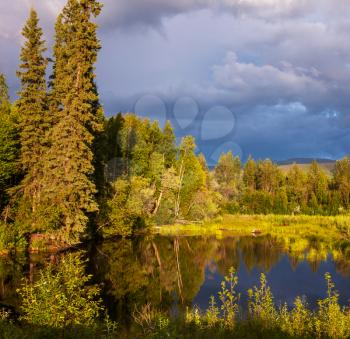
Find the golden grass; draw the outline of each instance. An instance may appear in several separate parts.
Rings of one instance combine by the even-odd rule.
[[[249,235],[255,230],[259,231],[263,234],[269,234],[283,236],[316,237],[331,240],[341,240],[350,241],[350,216],[319,216],[299,215],[295,216],[287,215],[231,215],[227,214],[202,224],[174,225],[166,225],[153,228],[153,232],[164,235],[211,235],[224,236],[225,234],[234,235]]]

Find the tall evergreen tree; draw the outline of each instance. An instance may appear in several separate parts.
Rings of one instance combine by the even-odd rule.
[[[69,57],[67,53],[66,44],[67,36],[68,32],[64,32],[66,27],[63,23],[63,15],[62,13],[58,15],[55,25],[55,42],[53,48],[53,58],[54,60],[52,73],[50,77],[49,86],[50,89],[49,94],[49,101],[50,111],[52,115],[53,123],[57,123],[59,116],[58,112],[63,109],[62,102],[65,94],[69,92],[69,84],[65,80],[68,76],[68,70],[66,66],[69,60]]]
[[[18,170],[18,165],[17,161],[18,155],[18,131],[16,117],[14,113],[9,100],[8,89],[4,75],[0,73],[0,213],[3,206],[7,203],[8,197],[6,190],[15,183],[13,179]]]
[[[101,118],[102,114],[95,83],[94,65],[100,45],[96,35],[97,25],[90,20],[100,15],[101,5],[95,0],[69,0],[65,7],[56,24],[56,32],[55,61],[52,88],[51,102],[55,105],[54,111],[56,112],[55,123],[50,137],[51,145],[46,172],[47,195],[51,197],[51,201],[59,210],[62,227],[60,231],[60,238],[70,243],[78,241],[80,236],[86,233],[89,213],[96,212],[98,208],[95,197],[96,191],[96,186],[94,182],[94,140],[96,136],[102,129]]]
[[[1,73],[0,74],[0,105],[2,105],[4,103],[9,102],[10,98],[9,99],[8,88],[6,81],[5,75]]]
[[[21,86],[17,103],[18,114],[20,121],[21,164],[25,172],[25,176],[19,187],[25,201],[29,203],[31,213],[35,213],[40,204],[42,196],[43,156],[47,150],[47,133],[50,127],[50,119],[48,114],[47,103],[46,81],[45,76],[47,64],[47,59],[42,55],[46,50],[45,43],[42,30],[39,26],[39,21],[36,11],[32,9],[29,17],[23,29],[22,34],[25,40],[20,56],[21,63],[17,74],[20,80]]]

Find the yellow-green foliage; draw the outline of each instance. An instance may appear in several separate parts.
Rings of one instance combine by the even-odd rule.
[[[265,274],[261,274],[260,281],[260,288],[256,287],[248,290],[248,298],[249,296],[248,304],[249,316],[253,319],[257,320],[261,322],[266,326],[271,326],[276,322],[277,316],[272,293],[267,283]]]
[[[238,278],[236,274],[232,268],[231,268],[228,275],[221,284],[221,290],[219,293],[219,298],[221,303],[221,307],[222,315],[224,319],[226,326],[230,327],[234,326],[234,325],[239,308],[238,307],[240,296],[235,290],[238,283]]]
[[[113,185],[113,196],[108,202],[108,215],[109,221],[108,226],[104,227],[103,230],[105,235],[112,235],[119,234],[125,236],[130,235],[138,228],[144,228],[151,216],[152,208],[154,205],[154,190],[150,187],[148,179],[138,176],[134,176],[130,178],[121,178],[116,180]]]
[[[305,300],[299,297],[295,299],[294,305],[291,309],[285,304],[281,307],[276,307],[272,293],[268,285],[264,273],[260,279],[260,285],[248,291],[248,314],[241,316],[239,312],[239,296],[235,290],[238,281],[237,277],[231,269],[229,276],[223,281],[222,289],[219,293],[220,307],[216,303],[215,298],[211,297],[209,308],[204,313],[197,307],[187,311],[184,319],[172,319],[154,311],[147,313],[147,317],[138,317],[138,324],[142,327],[145,337],[158,338],[170,337],[179,338],[302,338],[348,338],[350,334],[350,310],[340,306],[338,302],[338,294],[334,289],[334,285],[329,274],[325,274],[328,288],[328,294],[326,298],[319,301],[317,310],[310,310]],[[159,326],[159,319],[162,319],[163,327]],[[151,328],[146,324],[152,324]],[[227,282],[230,288],[226,287]]]
[[[51,264],[42,270],[39,278],[32,282],[25,280],[18,292],[22,300],[20,317],[15,322],[11,311],[0,308],[0,339],[26,338],[30,339],[45,338],[117,338],[118,324],[111,320],[107,314],[102,318],[103,306],[99,296],[100,290],[96,285],[89,284],[91,276],[85,274],[84,262],[79,254],[68,254],[55,265]]]
[[[239,308],[240,294],[236,290],[238,279],[236,272],[231,268],[228,275],[224,279],[221,284],[221,289],[218,294],[218,296],[220,303],[220,307],[218,306],[214,296],[211,296],[210,301],[210,306],[203,315],[197,306],[190,310],[188,308],[185,317],[185,321],[190,324],[192,323],[203,328],[210,327],[218,325],[229,328],[234,328],[239,314]]]
[[[92,276],[86,276],[84,272],[84,265],[80,256],[70,254],[63,258],[56,268],[50,265],[41,272],[39,280],[32,284],[27,281],[25,281],[23,286],[18,291],[22,300],[22,305],[21,307],[23,314],[21,318],[31,324],[49,326],[55,328],[63,328],[67,326],[78,325],[91,325],[95,322],[103,308],[99,296],[99,288],[96,286],[86,286]]]
[[[315,316],[315,327],[316,333],[318,337],[345,338],[350,336],[350,310],[347,310],[339,305],[338,300],[339,296],[337,291],[334,290],[335,286],[331,279],[330,273],[326,273],[325,277],[327,282],[327,298],[318,302],[319,309]]]
[[[312,319],[313,321],[313,316],[312,312],[308,309],[305,301],[301,297],[297,297],[294,302],[294,308],[289,311],[288,306],[285,304],[281,307],[279,316],[279,320],[282,330],[288,333],[297,337],[308,337],[312,335],[313,330],[313,326]]]

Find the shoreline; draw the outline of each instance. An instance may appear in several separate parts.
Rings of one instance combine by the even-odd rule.
[[[350,215],[325,216],[313,215],[315,216],[305,215],[276,215],[274,214],[264,215],[225,214],[212,220],[207,221],[202,224],[197,224],[189,222],[188,224],[178,224],[158,226],[154,226],[150,229],[152,234],[169,235],[219,235],[227,232],[233,235],[251,235],[256,232],[256,236],[267,234],[278,235],[318,236],[326,238],[330,236],[334,240],[344,240],[350,242]]]

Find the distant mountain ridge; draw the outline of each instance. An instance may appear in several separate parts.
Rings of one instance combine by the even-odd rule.
[[[293,164],[297,164],[304,172],[307,172],[310,167],[310,165],[315,159],[317,162],[324,171],[330,176],[334,170],[336,162],[337,161],[333,159],[319,158],[292,158],[282,161],[278,161],[277,164],[280,169],[285,173],[289,171]]]
[[[321,158],[290,158],[290,159],[279,161],[277,161],[277,164],[280,165],[290,165],[295,163],[298,164],[311,164],[314,160],[318,162],[320,164],[333,164],[337,161],[333,159]]]

